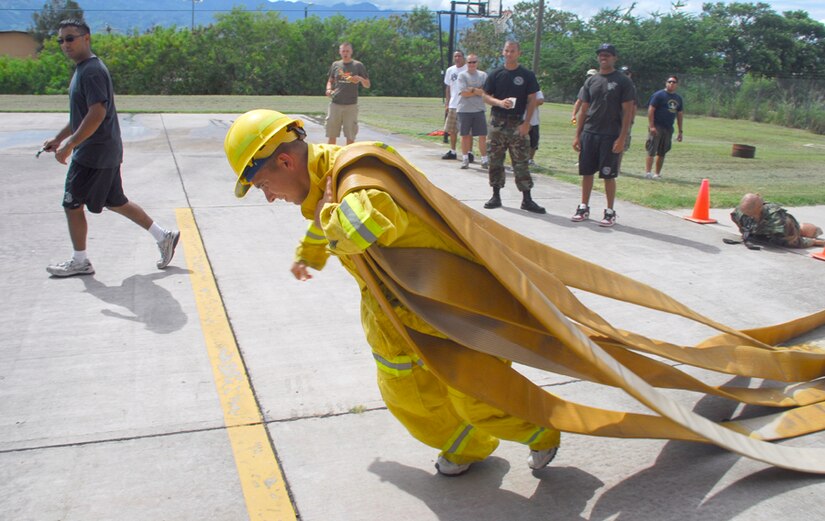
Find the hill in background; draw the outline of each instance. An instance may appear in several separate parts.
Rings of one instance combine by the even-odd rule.
[[[115,32],[125,33],[136,29],[141,33],[157,25],[168,26],[190,27],[193,19],[193,5],[191,0],[77,0],[93,32],[100,32],[109,29]],[[194,22],[196,26],[213,24],[216,14],[228,12],[234,7],[242,7],[250,11],[262,10],[279,12],[284,18],[293,21],[309,16],[328,17],[340,14],[349,19],[357,20],[402,14],[402,11],[381,9],[375,5],[367,2],[347,4],[333,0],[315,0],[311,2],[269,2],[265,0],[203,0],[194,3]],[[0,11],[0,30],[15,30],[26,31],[32,25],[32,15],[42,10],[45,0],[5,0]],[[459,27],[466,25],[467,19],[460,18]]]

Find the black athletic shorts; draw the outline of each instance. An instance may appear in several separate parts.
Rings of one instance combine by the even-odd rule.
[[[579,175],[592,175],[598,172],[599,178],[606,179],[612,179],[618,177],[618,164],[620,155],[613,153],[612,148],[618,136],[612,136],[582,132],[580,140]]]
[[[117,207],[125,204],[129,201],[123,192],[120,167],[99,169],[87,167],[72,161],[67,174],[64,192],[63,207],[67,209],[77,209],[84,205],[93,213],[100,213],[104,207]]]

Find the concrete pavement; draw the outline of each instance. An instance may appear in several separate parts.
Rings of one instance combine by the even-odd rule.
[[[71,252],[60,202],[65,169],[48,153],[35,160],[36,149],[68,121],[64,114],[0,114],[0,162],[3,176],[0,263],[0,339],[0,520],[239,520],[243,519],[368,520],[388,517],[401,520],[741,520],[810,519],[825,506],[825,478],[784,471],[704,445],[651,440],[628,440],[564,435],[558,458],[545,470],[532,472],[526,467],[527,448],[504,441],[494,455],[457,480],[434,475],[435,451],[412,439],[384,408],[374,381],[375,368],[360,326],[357,287],[334,259],[309,282],[297,283],[287,271],[305,224],[293,205],[267,203],[258,192],[237,201],[221,143],[233,115],[122,115],[125,193],[165,227],[190,226],[169,269],[155,270],[156,247],[149,234],[112,212],[90,217],[89,253],[97,274],[63,280],[48,278],[45,265],[67,259]],[[539,176],[532,196],[549,211],[541,217],[518,210],[520,198],[509,176],[502,210],[482,210],[490,194],[485,171],[440,160],[443,148],[363,127],[359,139],[388,141],[450,194],[523,234],[657,287],[710,317],[741,329],[781,322],[825,307],[825,264],[797,251],[766,249],[756,252],[720,241],[736,232],[724,209],[711,211],[720,223],[701,226],[679,218],[691,211],[661,212],[619,202],[617,227],[609,229],[568,220],[578,202],[579,188]],[[581,294],[581,298],[618,327],[692,344],[710,333],[674,318]],[[622,392],[526,368],[522,371],[552,392],[585,404],[643,412],[644,408]],[[765,413],[758,408],[735,409],[723,399],[670,393],[712,419]],[[825,224],[825,208],[793,209],[799,220]],[[817,434],[783,442],[797,446],[825,447],[825,435]],[[310,140],[323,141],[323,128],[307,119]],[[689,369],[715,385],[730,378]],[[825,347],[825,327],[804,339]],[[600,216],[604,197],[594,192],[592,207]]]

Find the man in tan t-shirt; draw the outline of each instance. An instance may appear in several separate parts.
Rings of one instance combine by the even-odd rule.
[[[354,142],[358,131],[358,99],[359,85],[369,89],[371,84],[365,66],[359,61],[352,59],[353,48],[351,43],[346,42],[339,45],[339,53],[342,59],[334,62],[331,66],[326,87],[326,94],[331,99],[326,120],[326,134],[329,144],[335,144],[342,128],[348,145]]]

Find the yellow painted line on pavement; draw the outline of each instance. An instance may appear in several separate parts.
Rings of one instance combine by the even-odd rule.
[[[176,215],[197,307],[208,355],[212,366],[215,383],[224,414],[224,419],[234,456],[250,519],[254,521],[296,520],[296,514],[288,494],[283,476],[270,442],[242,360],[198,230],[190,208],[176,209]]]

